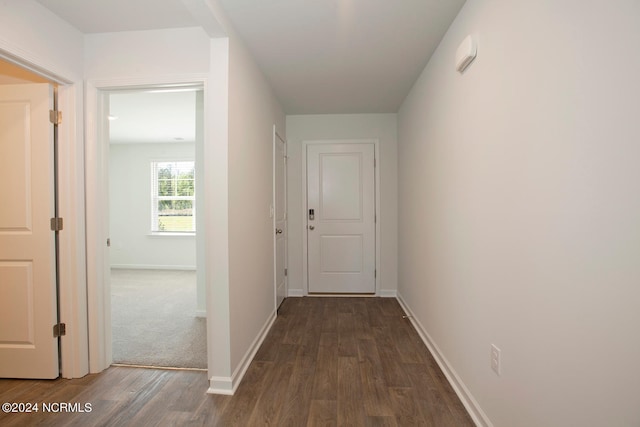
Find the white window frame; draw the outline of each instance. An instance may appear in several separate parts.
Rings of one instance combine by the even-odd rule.
[[[191,158],[187,159],[169,159],[151,160],[150,164],[151,174],[151,235],[193,235],[196,231],[196,197],[195,168],[195,160]],[[193,196],[158,196],[158,164],[171,163],[175,164],[182,163],[191,163],[194,170],[194,192]],[[160,230],[158,226],[158,208],[159,202],[165,200],[186,200],[192,202],[192,215],[193,219],[192,223],[193,227],[192,230],[186,231],[164,230]]]

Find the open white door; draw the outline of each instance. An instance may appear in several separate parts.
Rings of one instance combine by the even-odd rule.
[[[20,84],[0,87],[0,193],[2,197],[0,210],[0,377],[52,379],[59,376],[58,342],[53,333],[53,327],[57,322],[57,310],[55,274],[55,234],[51,229],[51,219],[54,213],[53,126],[50,122],[49,112],[53,107],[53,88],[48,84]]]
[[[310,293],[375,293],[375,144],[314,144],[307,147],[307,220],[308,289]]]
[[[287,291],[286,278],[287,222],[286,178],[286,142],[276,133],[274,125],[274,203],[275,243],[275,271],[276,293],[276,310],[286,297]]]

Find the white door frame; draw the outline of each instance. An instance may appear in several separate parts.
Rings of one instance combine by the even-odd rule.
[[[106,244],[108,225],[108,207],[100,195],[108,174],[106,169],[105,148],[100,138],[101,123],[98,119],[100,112],[99,103],[105,91],[195,84],[203,87],[205,102],[205,136],[207,132],[206,110],[207,74],[190,74],[168,77],[89,80],[86,85],[86,164],[85,168],[86,182],[86,212],[87,282],[89,357],[90,373],[100,372],[109,367],[112,362],[111,339],[111,320],[110,289],[105,282],[103,274],[106,268],[104,261],[107,253]],[[195,236],[197,241],[205,238],[206,231],[203,230]],[[197,265],[198,269],[205,269],[207,265]]]
[[[289,235],[288,228],[288,203],[287,190],[288,186],[287,179],[287,144],[286,139],[279,134],[274,123],[273,128],[273,160],[272,164],[273,174],[273,188],[272,203],[273,229],[275,230],[277,226],[277,211],[276,188],[278,184],[276,181],[277,145],[279,138],[285,145],[284,193],[285,224],[284,249],[284,267],[286,272],[288,268],[288,239]],[[278,284],[277,279],[277,237],[275,233],[273,239],[274,261],[274,297],[276,310],[278,309],[277,298],[277,288]],[[288,294],[288,276],[286,273],[284,277],[285,295],[285,300]]]
[[[303,257],[302,280],[303,296],[309,295],[308,276],[308,262],[307,221],[307,212],[306,208],[307,198],[307,146],[317,144],[374,144],[376,164],[375,168],[375,213],[376,217],[375,228],[375,261],[376,265],[375,288],[375,295],[379,297],[380,293],[379,278],[381,273],[377,271],[380,267],[380,223],[379,219],[380,205],[380,179],[378,163],[380,160],[379,139],[341,139],[339,140],[308,140],[302,141],[302,178],[304,181],[302,187],[302,221]]]
[[[58,85],[58,109],[63,112],[63,119],[58,128],[59,145],[58,149],[59,161],[58,179],[59,189],[59,214],[64,219],[65,229],[60,233],[59,262],[60,288],[59,302],[61,322],[66,323],[66,335],[61,338],[61,376],[65,378],[78,378],[88,374],[89,350],[87,336],[87,321],[85,251],[84,174],[84,156],[82,132],[82,120],[77,117],[82,105],[82,81],[74,81],[73,77],[62,75],[49,68],[51,63],[43,58],[31,56],[26,52],[12,53],[10,46],[0,40],[0,58],[32,72]]]

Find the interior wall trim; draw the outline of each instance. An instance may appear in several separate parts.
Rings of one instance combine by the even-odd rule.
[[[378,291],[377,296],[385,298],[397,298],[397,290],[382,289]]]
[[[194,265],[157,265],[135,264],[111,264],[110,269],[124,269],[147,270],[171,270],[194,271],[198,268]]]
[[[104,278],[105,272],[111,266],[107,259],[107,250],[104,244],[108,228],[108,217],[104,214],[109,209],[101,195],[104,191],[106,159],[105,145],[101,139],[101,133],[104,123],[100,117],[105,92],[116,90],[179,86],[192,87],[202,87],[206,95],[209,74],[194,74],[160,75],[141,77],[90,79],[85,82],[85,137],[84,164],[86,236],[86,285],[88,314],[89,366],[89,373],[98,373],[108,368],[112,361],[111,336],[111,310],[109,290]]]
[[[304,291],[301,289],[288,289],[287,296],[290,297],[304,297],[305,295]]]

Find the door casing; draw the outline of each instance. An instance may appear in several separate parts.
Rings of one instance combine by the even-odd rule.
[[[282,235],[274,234],[274,282],[275,302],[276,310],[278,309],[282,301],[279,301],[278,290],[278,240],[281,239],[283,243],[282,263],[282,267],[285,271],[283,278],[284,294],[283,296],[285,300],[288,295],[288,278],[286,273],[288,262],[288,228],[287,205],[287,147],[286,140],[278,134],[275,124],[273,127],[273,199],[272,206],[274,231],[281,227]],[[277,179],[277,175],[276,170],[278,162],[278,144],[284,144],[283,188],[279,188],[283,193],[283,208],[284,212],[279,212],[278,206],[277,191],[279,183]],[[279,213],[283,213],[283,219],[278,222],[278,217]]]
[[[86,131],[86,176],[87,198],[86,202],[87,222],[86,226],[87,258],[87,298],[89,311],[88,322],[89,350],[89,369],[91,373],[98,373],[109,367],[112,362],[110,288],[105,279],[105,272],[108,268],[108,250],[106,243],[109,228],[108,205],[100,195],[104,193],[108,180],[108,148],[101,139],[102,126],[106,125],[106,119],[100,121],[102,101],[108,91],[144,88],[186,85],[198,85],[204,88],[206,100],[206,75],[199,76],[190,75],[182,77],[178,76],[167,79],[130,79],[90,80],[86,86],[86,108],[87,112]],[[200,261],[205,254],[198,254],[197,269],[206,269],[206,263]],[[197,246],[199,239],[205,239],[205,231],[197,234]],[[196,157],[198,157],[198,147],[196,147]]]
[[[89,372],[89,349],[87,335],[87,318],[85,252],[84,159],[84,152],[82,119],[77,117],[82,105],[83,81],[52,70],[50,61],[40,56],[15,51],[0,39],[0,59],[10,62],[44,78],[58,87],[58,110],[63,112],[62,122],[58,128],[58,137],[60,142],[58,150],[59,160],[58,180],[59,186],[59,216],[64,219],[64,229],[60,234],[60,258],[59,273],[60,277],[59,314],[61,322],[66,323],[66,335],[61,338],[61,377],[66,378],[81,378]]]
[[[374,144],[375,157],[377,164],[374,170],[375,176],[375,215],[379,219],[380,205],[380,183],[379,164],[381,161],[380,156],[379,143],[379,139],[342,139],[338,140],[308,140],[302,141],[301,159],[302,161],[302,176],[305,181],[302,186],[302,199],[305,204],[307,200],[307,146],[317,144]],[[303,252],[302,280],[303,294],[305,296],[309,295],[308,270],[308,261],[307,220],[307,214],[306,209],[302,209],[302,226],[301,231],[303,242],[302,248]],[[375,224],[375,231],[376,235],[375,244],[375,261],[377,273],[375,277],[375,296],[380,296],[380,255],[381,251],[380,238],[380,222],[378,219]]]

